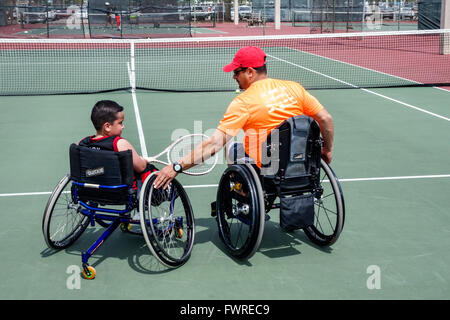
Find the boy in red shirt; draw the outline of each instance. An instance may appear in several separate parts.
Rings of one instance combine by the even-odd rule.
[[[80,146],[88,147],[93,149],[102,150],[106,150],[118,152],[123,151],[132,150],[133,165],[135,176],[135,187],[137,188],[136,183],[141,184],[152,172],[157,171],[156,167],[149,163],[137,153],[133,146],[125,139],[121,135],[124,128],[124,108],[115,102],[108,100],[103,100],[97,102],[94,106],[91,113],[91,119],[97,134],[86,137],[79,142]]]

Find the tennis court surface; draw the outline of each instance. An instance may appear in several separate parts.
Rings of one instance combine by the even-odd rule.
[[[317,38],[295,37],[230,40],[203,39],[171,41],[90,40],[48,41],[0,40],[1,94],[0,99],[2,164],[0,168],[0,203],[4,227],[0,233],[1,264],[0,299],[198,299],[206,300],[355,299],[445,299],[449,298],[450,230],[449,198],[450,182],[450,126],[449,91],[438,86],[450,86],[450,55],[441,55],[443,33],[405,34],[396,37],[389,33],[383,37],[332,38],[327,35]],[[268,55],[268,69],[270,77],[296,79],[311,91],[333,116],[335,124],[335,146],[332,166],[342,185],[346,208],[345,226],[339,240],[328,249],[314,246],[301,230],[289,234],[280,229],[278,210],[271,210],[260,248],[249,261],[234,260],[227,253],[219,237],[216,222],[210,215],[210,202],[215,200],[219,178],[226,166],[222,154],[220,163],[212,173],[201,177],[177,176],[189,195],[195,216],[196,230],[194,249],[188,263],[175,270],[166,269],[152,257],[143,238],[116,231],[89,261],[98,271],[94,281],[80,280],[73,276],[81,265],[81,255],[103,231],[101,227],[91,227],[68,249],[56,252],[47,248],[42,235],[42,215],[53,187],[69,169],[69,145],[93,133],[89,112],[97,100],[111,99],[126,107],[124,135],[142,154],[155,155],[172,142],[174,132],[211,134],[235,94],[236,85],[230,75],[221,73],[221,67],[231,60],[237,48],[249,44],[262,46]]]

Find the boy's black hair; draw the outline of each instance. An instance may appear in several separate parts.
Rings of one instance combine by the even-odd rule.
[[[96,130],[100,131],[105,123],[110,122],[108,123],[113,123],[117,118],[117,113],[121,112],[125,109],[115,102],[110,100],[101,100],[96,103],[93,108],[91,114],[91,120]]]

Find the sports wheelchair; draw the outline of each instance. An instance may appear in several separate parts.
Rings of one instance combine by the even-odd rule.
[[[249,259],[258,249],[262,239],[266,217],[270,218],[266,213],[275,208],[280,208],[280,226],[288,232],[301,228],[312,242],[320,246],[329,246],[336,242],[343,228],[345,216],[344,198],[338,178],[328,164],[321,159],[321,148],[323,144],[318,124],[310,117],[300,115],[288,119],[271,132],[262,147],[262,164],[261,169],[247,161],[231,165],[223,172],[218,187],[216,202],[212,202],[212,216],[216,218],[220,238],[231,255],[239,259]],[[278,197],[281,203],[273,203]]]
[[[88,226],[97,224],[106,229],[87,251],[82,252],[82,276],[87,279],[93,279],[96,274],[95,269],[87,262],[94,253],[118,227],[124,232],[143,235],[152,254],[165,266],[171,268],[179,267],[189,259],[194,244],[194,216],[189,199],[183,187],[176,179],[166,190],[153,188],[153,182],[156,177],[153,172],[144,182],[139,193],[135,184],[131,150],[120,152],[97,150],[72,144],[70,148],[70,174],[65,175],[56,186],[48,201],[44,213],[42,227],[44,237],[49,248],[62,249],[69,247],[81,236]],[[131,229],[131,225],[138,225],[135,232]],[[135,215],[138,209],[139,218]]]

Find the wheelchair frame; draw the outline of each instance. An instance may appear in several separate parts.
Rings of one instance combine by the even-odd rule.
[[[212,204],[212,216],[216,217],[219,235],[227,250],[231,255],[239,259],[250,259],[260,246],[264,230],[265,217],[271,209],[280,208],[280,203],[274,203],[277,198],[299,196],[310,194],[314,199],[314,215],[312,224],[300,227],[312,242],[320,246],[330,246],[336,242],[343,228],[345,217],[345,207],[343,194],[339,181],[331,167],[320,158],[320,152],[322,141],[320,136],[317,141],[313,139],[307,142],[316,147],[310,147],[310,152],[315,152],[315,157],[319,157],[321,167],[313,169],[304,176],[310,183],[297,187],[291,187],[283,191],[280,182],[285,178],[279,174],[283,172],[284,168],[271,177],[258,174],[251,163],[241,163],[230,165],[223,173],[219,183],[216,202]]]
[[[266,193],[263,189],[260,179],[253,177],[258,174],[250,164],[234,164],[225,170],[218,187],[216,206],[216,212],[212,214],[217,220],[219,235],[227,250],[231,255],[239,259],[250,259],[258,249],[262,240],[264,231],[265,215],[272,209],[280,208],[280,204],[273,202],[281,195]],[[343,194],[338,180],[331,168],[326,163],[322,162],[324,172],[330,183],[332,191],[323,196],[322,186],[318,190],[318,194],[314,196],[315,207],[318,208],[314,216],[314,224],[302,229],[312,242],[320,246],[329,246],[335,243],[343,229],[345,217],[345,208]],[[226,176],[230,173],[236,173],[243,172],[242,178],[247,179],[249,193],[247,201],[233,194],[232,198],[238,202],[229,208],[223,208],[223,198],[230,194],[233,187],[226,186],[227,181]],[[336,205],[331,209],[326,207],[322,202],[332,195]],[[322,225],[326,219],[321,220],[320,215],[326,215],[331,230],[325,231],[326,226]],[[329,213],[337,215],[335,219],[329,220]],[[269,201],[267,197],[277,195],[273,201]],[[311,190],[313,194],[317,191]],[[254,191],[259,189],[264,191]]]
[[[89,225],[93,227],[97,223],[106,229],[94,243],[87,250],[82,252],[82,276],[87,279],[93,279],[95,275],[95,269],[89,265],[88,260],[100,247],[118,227],[124,232],[143,236],[152,254],[164,265],[170,268],[176,268],[184,264],[189,258],[192,250],[194,239],[194,220],[192,208],[188,197],[182,186],[177,180],[173,180],[167,192],[153,189],[153,182],[155,177],[153,172],[143,183],[139,197],[136,190],[130,185],[125,184],[117,185],[106,185],[80,182],[73,179],[70,174],[65,175],[56,186],[49,199],[45,208],[42,226],[45,241],[49,247],[57,250],[67,248],[77,240]],[[109,203],[83,195],[83,200],[79,195],[80,189],[85,192],[90,189],[107,191],[112,190],[121,190],[127,193],[127,200]],[[66,220],[61,223],[53,222],[60,216],[59,212],[65,210]],[[140,220],[133,220],[130,214],[138,208],[140,216]],[[156,217],[159,207],[164,207],[164,217]],[[140,225],[142,231],[136,232],[131,230],[131,225]],[[57,240],[59,233],[64,233],[66,228],[71,228],[61,240]],[[181,246],[175,248],[175,244],[167,244],[172,240]],[[124,209],[117,209],[110,206],[124,206]],[[56,232],[52,233],[52,228],[56,224]],[[177,205],[181,201],[181,206]]]

